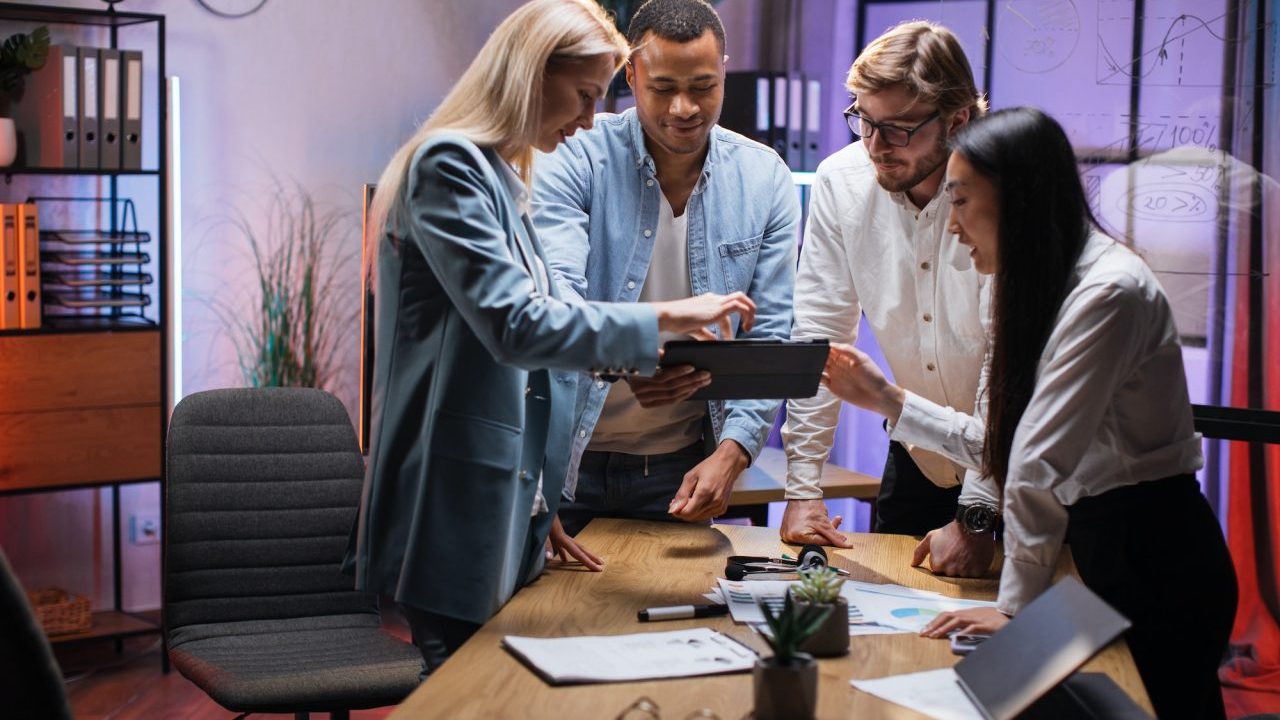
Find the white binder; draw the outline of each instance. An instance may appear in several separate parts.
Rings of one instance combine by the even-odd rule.
[[[143,78],[142,51],[124,50],[120,52],[121,62],[121,142],[122,148],[120,168],[124,170],[142,170],[141,138],[142,126],[142,86]]]
[[[95,170],[99,168],[99,104],[100,100],[99,81],[99,52],[98,48],[80,47],[77,52],[80,85],[79,100],[79,168]]]
[[[121,72],[120,68],[121,54],[119,50],[103,48],[99,52],[100,127],[99,148],[99,168],[103,170],[115,170],[121,167],[121,137],[120,88]]]

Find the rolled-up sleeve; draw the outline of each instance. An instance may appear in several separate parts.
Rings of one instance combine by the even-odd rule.
[[[797,274],[795,296],[795,320],[791,335],[793,339],[823,339],[851,344],[856,340],[861,309],[849,267],[848,257],[840,227],[837,201],[828,177],[820,172],[814,184]],[[814,499],[823,497],[819,482],[823,466],[829,456],[841,410],[841,400],[821,385],[813,398],[789,400],[787,406],[787,418],[782,431],[787,457],[786,499]]]

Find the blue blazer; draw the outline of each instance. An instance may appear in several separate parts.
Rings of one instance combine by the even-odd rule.
[[[399,199],[401,220],[379,240],[370,452],[352,555],[358,588],[385,594],[410,606],[481,624],[542,569],[542,549],[559,502],[569,454],[576,371],[591,369],[655,372],[659,345],[656,316],[651,306],[562,302],[553,282],[544,282],[534,256],[547,263],[527,215],[517,210],[500,157],[458,135],[440,134],[426,141],[414,154]],[[549,512],[531,517],[540,472]]]

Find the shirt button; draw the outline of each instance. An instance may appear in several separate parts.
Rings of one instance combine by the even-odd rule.
[[[920,267],[924,270],[929,270],[931,266],[929,262],[925,261],[921,263]]]
[[[652,187],[654,183],[655,182],[651,179],[647,179],[649,180],[646,180],[646,186],[648,187]]]
[[[585,438],[586,434],[585,430],[580,430],[578,434],[579,438]]]
[[[932,372],[936,370],[936,366],[932,363],[928,363],[926,366],[927,370]]]
[[[652,230],[650,229],[645,229],[643,235],[647,238],[652,236]]]
[[[931,322],[932,318],[931,314],[927,313],[926,312],[923,316],[923,320],[926,322]]]
[[[602,380],[597,380],[596,385],[597,388],[602,388],[605,386],[605,382]]]
[[[636,283],[633,281],[628,281],[627,284],[627,288],[629,289],[633,289],[636,287]]]

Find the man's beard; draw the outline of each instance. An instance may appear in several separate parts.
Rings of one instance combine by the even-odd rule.
[[[901,180],[886,178],[877,172],[877,182],[886,190],[890,192],[905,192],[919,184],[947,162],[949,152],[945,138],[940,137],[932,151],[917,162],[916,170],[908,176]]]

